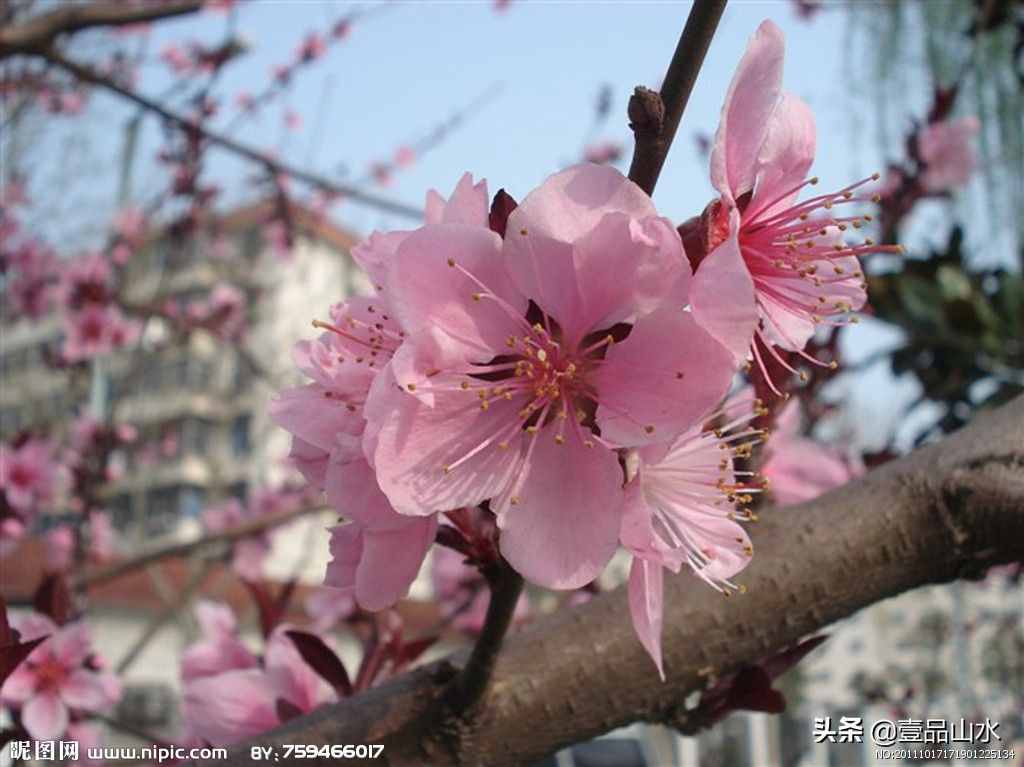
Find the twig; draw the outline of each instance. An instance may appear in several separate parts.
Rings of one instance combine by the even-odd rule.
[[[460,715],[472,710],[482,697],[488,686],[501,645],[511,623],[515,609],[524,585],[522,577],[501,557],[488,577],[491,594],[483,627],[465,667],[454,679],[446,691],[444,702],[448,711]]]
[[[660,94],[641,86],[637,87],[628,105],[628,112],[635,139],[635,147],[630,169],[629,177],[650,195],[653,191],[709,46],[725,7],[727,0],[695,0],[661,87]]]
[[[353,186],[333,181],[317,173],[293,167],[274,158],[260,150],[241,143],[227,136],[202,126],[194,119],[177,113],[88,67],[69,59],[50,47],[38,54],[80,80],[102,87],[153,113],[201,137],[208,142],[262,165],[272,174],[283,174],[330,193],[404,217],[418,220],[423,217],[423,212],[417,208],[365,191]]]
[[[138,658],[149,643],[179,612],[183,608],[187,607],[192,598],[205,581],[212,567],[212,560],[201,563],[181,592],[176,601],[168,605],[157,615],[153,618],[128,651],[117,664],[115,672],[119,675],[123,675]]]
[[[124,26],[193,13],[202,7],[202,0],[169,0],[163,3],[129,4],[119,0],[108,2],[96,2],[87,4],[75,3],[64,4],[49,12],[37,15],[21,23],[0,28],[0,59],[19,53],[34,53],[50,46],[59,35],[72,33],[93,27],[108,26]]]
[[[283,525],[305,515],[324,510],[319,506],[311,506],[275,515],[269,515],[214,534],[204,536],[199,539],[152,548],[133,557],[86,571],[72,581],[72,589],[77,590],[102,584],[167,558],[183,557],[201,549],[219,544],[231,543],[243,538]]]

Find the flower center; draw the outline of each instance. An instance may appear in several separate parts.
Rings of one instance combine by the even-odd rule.
[[[67,668],[55,658],[51,657],[47,657],[35,666],[34,671],[40,689],[53,689],[59,687],[63,682],[67,675]]]

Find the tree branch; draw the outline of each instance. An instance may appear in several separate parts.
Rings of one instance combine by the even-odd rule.
[[[198,539],[156,547],[138,554],[133,557],[83,571],[71,581],[71,588],[75,591],[102,584],[165,559],[188,556],[201,549],[220,544],[232,543],[246,537],[269,530],[287,523],[307,514],[325,510],[320,506],[310,506],[278,514],[265,516],[220,532],[203,536]]]
[[[667,681],[663,684],[633,632],[624,588],[600,595],[587,604],[547,616],[507,639],[475,718],[466,723],[459,754],[425,753],[436,704],[457,668],[466,666],[466,653],[405,674],[353,698],[321,708],[253,741],[263,744],[383,743],[382,765],[456,764],[519,765],[636,720],[673,722],[685,714],[681,701],[709,686],[713,678],[765,658],[861,608],[918,586],[980,575],[993,565],[1024,559],[1024,400],[1023,396],[997,410],[979,414],[968,427],[942,441],[920,449],[814,501],[788,508],[766,510],[752,532],[756,555],[742,577],[749,594],[727,600],[689,574],[666,578],[664,652]],[[232,748],[226,765],[249,765],[249,743]]]
[[[161,3],[133,4],[118,0],[111,2],[97,2],[85,4],[71,2],[63,4],[51,11],[33,17],[21,23],[0,27],[0,59],[20,53],[34,53],[49,47],[59,35],[73,33],[89,28],[104,26],[124,26],[193,13],[202,7],[202,0],[167,0]]]
[[[628,177],[648,193],[652,194],[704,59],[726,4],[727,0],[695,0],[662,84],[660,94],[641,86],[637,87],[628,105],[628,114],[635,139],[635,147]]]
[[[451,711],[461,714],[472,710],[482,697],[489,683],[498,654],[513,617],[523,586],[523,578],[500,557],[488,579],[491,594],[483,627],[465,667],[452,683],[446,695],[446,702]]]
[[[243,144],[230,137],[204,127],[189,117],[176,113],[154,100],[140,94],[85,65],[75,62],[51,48],[37,52],[51,63],[61,68],[79,80],[104,88],[188,131],[194,132],[207,141],[240,156],[262,165],[273,175],[282,174],[341,197],[401,216],[418,220],[423,218],[423,212],[416,208],[363,190],[357,187],[333,181],[319,174],[293,167],[270,156],[261,150]]]

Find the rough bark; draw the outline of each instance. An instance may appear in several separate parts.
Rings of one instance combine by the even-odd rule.
[[[456,749],[440,748],[428,728],[435,700],[466,657],[465,653],[405,674],[361,695],[321,709],[231,751],[227,765],[249,764],[251,744],[384,744],[380,765],[519,765],[636,720],[671,722],[682,714],[687,696],[708,686],[713,677],[761,659],[866,606],[922,585],[979,576],[993,565],[1024,559],[1024,396],[995,411],[980,414],[970,426],[940,442],[924,447],[816,500],[786,509],[768,509],[753,528],[755,558],[741,578],[749,593],[727,599],[686,574],[667,580],[664,650],[667,681],[663,684],[632,631],[624,589],[607,593],[582,606],[542,618],[506,640],[491,683],[473,717],[460,723]]]
[[[36,52],[50,46],[58,36],[96,27],[113,27],[143,23],[196,12],[202,7],[202,0],[168,0],[162,3],[134,4],[119,0],[113,2],[75,3],[63,4],[51,11],[34,16],[19,23],[0,26],[0,59],[14,54]]]

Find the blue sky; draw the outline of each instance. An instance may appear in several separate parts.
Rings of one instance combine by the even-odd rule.
[[[325,0],[247,0],[231,22],[250,45],[247,54],[226,68],[215,91],[223,96],[222,127],[235,115],[234,96],[241,90],[257,93],[267,86],[274,66],[290,60],[307,31],[327,32],[334,21],[356,8],[374,7],[379,11],[354,25],[350,37],[299,74],[288,94],[233,131],[233,136],[251,145],[274,149],[291,164],[341,179],[362,177],[371,161],[390,158],[397,147],[418,140],[454,111],[487,92],[494,96],[438,147],[398,174],[386,194],[418,207],[431,186],[446,194],[465,170],[521,198],[549,174],[577,159],[592,122],[596,96],[602,83],[610,84],[614,102],[600,138],[621,140],[628,150],[620,167],[627,168],[631,142],[625,116],[626,102],[635,84],[658,86],[690,8],[686,2],[550,2],[514,0],[504,12],[495,12],[492,2],[413,1],[380,7]],[[808,21],[798,18],[791,2],[732,1],[725,12],[654,197],[662,214],[679,221],[700,212],[712,196],[705,159],[696,151],[695,135],[714,133],[725,91],[748,38],[763,19],[772,18],[787,37],[786,87],[810,103],[818,119],[818,157],[813,172],[822,178],[822,188],[838,188],[884,167],[871,111],[873,95],[851,64],[848,11],[835,5]],[[33,189],[49,203],[44,226],[86,243],[115,207],[117,166],[124,126],[132,112],[114,97],[96,93],[85,121],[53,120],[42,146],[42,162],[33,172]],[[127,38],[129,47],[144,46],[147,60],[136,88],[149,95],[163,94],[174,82],[158,55],[165,44],[198,39],[214,45],[222,40],[230,17],[209,11],[188,18],[159,24],[149,38]],[[253,197],[251,166],[214,151],[205,176],[223,186],[228,203]],[[132,185],[141,199],[159,189],[162,170],[151,160],[161,135],[158,122],[149,119]],[[360,234],[410,223],[347,202],[335,209],[335,219]],[[894,384],[876,374],[862,390],[877,422],[886,423],[914,393],[907,391],[879,400],[876,389]],[[893,337],[861,328],[850,338],[854,358],[892,341]],[[284,129],[284,109],[300,112],[305,122],[298,132]],[[925,104],[906,103],[907,113],[920,112]]]

